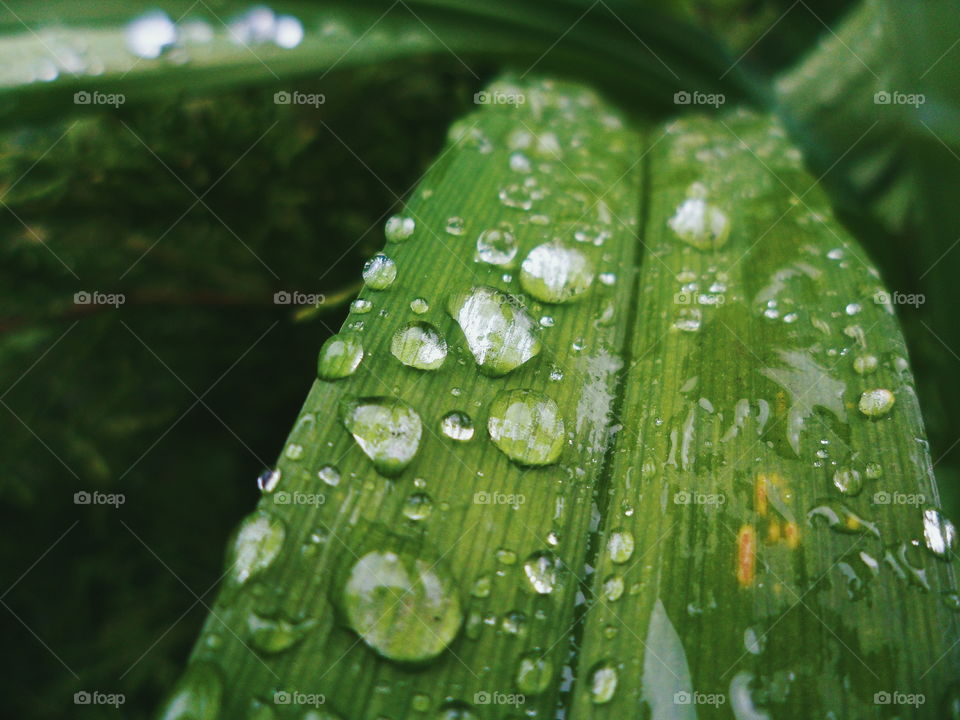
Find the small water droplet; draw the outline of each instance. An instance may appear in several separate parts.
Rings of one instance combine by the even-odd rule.
[[[435,720],[480,720],[475,712],[465,703],[458,701],[453,701],[444,704],[436,715]]]
[[[539,466],[552,464],[558,459],[563,448],[565,437],[565,426],[558,407],[552,399],[538,392],[525,389],[514,389],[499,393],[491,404],[488,421],[488,432],[495,445],[509,458],[520,465]]]
[[[334,487],[338,485],[341,478],[339,470],[334,466],[330,464],[325,464],[317,472],[319,479],[328,485]]]
[[[558,570],[556,557],[552,553],[545,551],[537,551],[530,555],[525,561],[523,566],[524,572],[534,592],[543,595],[550,594],[556,586]]]
[[[821,518],[831,530],[845,534],[872,534],[879,539],[880,533],[875,523],[871,522],[860,516],[844,504],[835,500],[826,500],[812,508],[807,514],[807,518],[812,522],[817,518]]]
[[[874,372],[877,368],[879,363],[877,357],[868,353],[867,355],[860,355],[855,358],[853,362],[854,371],[861,375],[865,375]]]
[[[388,242],[401,242],[407,240],[413,235],[416,225],[413,218],[396,215],[388,219],[385,226],[385,237]]]
[[[517,562],[517,557],[515,552],[509,549],[501,548],[496,551],[495,556],[498,563],[505,565],[513,565]]]
[[[456,636],[463,622],[463,617],[456,582],[443,565],[425,558],[394,550],[374,550],[363,555],[350,568],[341,596],[341,606],[350,627],[373,649],[383,657],[400,662],[422,662],[438,656]]]
[[[267,494],[272,493],[276,488],[281,478],[281,472],[278,470],[265,470],[257,479],[258,488],[264,493]]]
[[[427,322],[415,321],[407,324],[397,330],[391,341],[391,353],[404,365],[421,370],[436,370],[442,366],[447,355],[447,343],[437,328]]]
[[[603,582],[602,589],[603,595],[608,602],[614,602],[620,598],[623,594],[625,586],[623,578],[618,575],[609,575]]]
[[[865,474],[867,478],[872,480],[880,478],[884,472],[881,464],[877,462],[869,462],[865,467]]]
[[[469,415],[460,411],[452,411],[443,416],[440,426],[441,431],[443,435],[451,439],[459,441],[470,441],[474,436],[475,430],[473,422]]]
[[[405,502],[403,508],[403,514],[410,520],[418,521],[427,519],[432,514],[433,504],[431,498],[427,495],[423,493],[414,493],[409,496]]]
[[[288,649],[302,640],[315,625],[316,621],[310,619],[297,623],[281,618],[277,619],[264,617],[252,612],[247,619],[247,628],[249,639],[249,644],[258,651],[265,654],[275,654]]]
[[[509,295],[488,286],[477,286],[468,291],[455,294],[450,297],[447,310],[461,328],[470,350],[482,372],[495,377],[507,374],[538,354],[542,347],[538,327],[522,305]]]
[[[487,575],[480,575],[475,581],[471,590],[471,595],[481,599],[489,597],[491,592],[492,584],[491,578]]]
[[[449,217],[444,230],[449,234],[455,236],[462,236],[465,230],[465,222],[463,218],[458,216]]]
[[[753,655],[757,655],[761,654],[765,646],[766,640],[765,636],[757,632],[757,628],[749,627],[744,632],[744,646],[747,651]]]
[[[520,283],[523,289],[533,297],[542,302],[555,304],[568,302],[578,299],[591,287],[594,277],[593,265],[587,256],[581,251],[558,242],[553,242],[539,245],[530,252],[521,264]]]
[[[678,206],[672,218],[668,221],[668,225],[681,240],[700,250],[717,250],[726,243],[730,232],[730,221],[727,215],[717,207],[707,202],[705,195],[706,189],[696,182],[688,192],[689,197]]]
[[[391,397],[367,397],[363,398],[345,398],[341,405],[343,424],[366,455],[370,458],[378,472],[389,477],[397,476],[410,464],[419,449],[422,427],[420,417],[414,409],[399,399]]]
[[[895,401],[895,397],[893,393],[886,389],[880,388],[865,391],[861,396],[858,405],[860,412],[869,417],[879,417],[887,414],[892,408]]]
[[[833,483],[837,490],[845,495],[854,496],[861,492],[863,485],[861,476],[858,471],[851,469],[840,469],[835,472],[833,478]]]
[[[523,694],[534,695],[542,693],[549,687],[553,676],[553,667],[551,662],[539,652],[533,651],[520,656],[516,674],[516,686]]]
[[[301,459],[305,451],[303,446],[297,443],[289,443],[286,447],[284,453],[285,457],[295,461]]]
[[[618,682],[618,674],[616,669],[612,663],[608,661],[603,661],[594,665],[589,674],[589,692],[591,700],[594,704],[604,704],[610,701],[615,694]]]
[[[325,341],[318,356],[317,371],[318,377],[327,381],[345,378],[351,376],[359,366],[364,356],[363,345],[357,336],[347,333],[340,333],[332,336]]]
[[[389,288],[395,280],[397,275],[397,268],[395,262],[385,254],[379,252],[364,264],[362,276],[367,286],[375,290],[383,290]]]
[[[484,231],[479,235],[476,245],[475,261],[505,267],[510,265],[517,254],[518,244],[513,234],[505,229],[489,229]]]
[[[418,297],[411,300],[410,307],[411,311],[419,315],[426,313],[429,309],[429,304],[423,297]]]
[[[262,573],[270,567],[283,547],[286,535],[286,529],[282,519],[262,511],[258,511],[247,517],[241,524],[237,531],[228,555],[229,577],[238,584],[244,584],[253,577]]]
[[[628,531],[618,529],[611,533],[607,543],[607,548],[612,562],[619,564],[627,562],[633,554],[635,545],[633,535]]]
[[[352,313],[359,314],[364,314],[368,313],[372,310],[373,306],[372,302],[370,300],[363,298],[358,298],[351,303],[350,309]]]

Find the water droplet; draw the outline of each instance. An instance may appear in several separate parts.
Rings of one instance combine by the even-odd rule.
[[[531,172],[531,164],[529,159],[521,152],[514,152],[509,157],[509,165],[510,169],[516,172],[527,173]]]
[[[614,602],[620,598],[623,594],[625,585],[622,577],[618,575],[609,575],[603,582],[602,589],[603,595],[608,602]]]
[[[265,470],[257,479],[258,488],[264,493],[267,494],[272,493],[276,488],[281,478],[281,472],[278,470]]]
[[[489,597],[492,586],[491,578],[487,575],[482,575],[476,579],[471,590],[471,595],[477,598],[484,598]]]
[[[409,367],[421,370],[436,370],[442,366],[447,355],[447,343],[437,328],[428,323],[420,321],[408,323],[396,331],[391,342],[391,352],[400,362]]]
[[[401,242],[410,238],[414,232],[415,228],[415,222],[413,218],[396,215],[388,219],[385,226],[385,237],[388,242]]]
[[[455,580],[442,565],[428,559],[390,550],[375,550],[365,554],[352,565],[342,591],[341,606],[351,628],[373,649],[385,658],[400,662],[422,662],[438,656],[456,636],[463,622],[463,617]]]
[[[929,551],[938,557],[944,559],[948,559],[956,544],[956,529],[953,523],[939,511],[935,509],[924,509],[923,514],[923,520],[924,542]]]
[[[363,298],[358,298],[351,303],[350,309],[352,313],[359,314],[364,314],[368,313],[372,310],[373,306],[372,302],[370,300]]]
[[[551,661],[536,651],[532,651],[520,657],[517,669],[516,678],[517,687],[523,694],[534,695],[542,693],[549,687],[553,674],[553,667]]]
[[[734,717],[738,720],[771,720],[770,715],[755,706],[750,687],[754,677],[749,671],[740,671],[732,678],[729,689],[729,700]]]
[[[521,266],[520,283],[523,289],[537,300],[547,303],[565,303],[580,298],[590,287],[594,278],[594,270],[593,265],[587,256],[579,250],[556,242],[541,244],[533,249],[524,260]]]
[[[861,492],[863,485],[861,476],[858,471],[851,469],[842,469],[835,472],[833,478],[833,483],[837,490],[845,495],[854,496]]]
[[[879,417],[888,413],[894,405],[895,397],[892,392],[886,389],[880,388],[865,391],[861,396],[858,405],[861,412],[869,417]]]
[[[429,309],[429,304],[423,297],[418,297],[411,300],[410,307],[411,311],[419,315],[426,313]]]
[[[367,397],[363,398],[346,398],[341,405],[343,423],[366,455],[370,458],[378,472],[389,477],[397,476],[408,466],[418,452],[422,429],[420,417],[414,409],[399,399],[390,397]]]
[[[541,466],[556,462],[563,448],[565,437],[564,423],[556,403],[548,397],[538,392],[524,389],[514,389],[499,393],[491,404],[488,421],[488,431],[495,445],[508,457],[520,465]]]
[[[517,241],[512,233],[503,229],[489,229],[482,232],[477,239],[475,259],[476,261],[499,266],[509,266],[515,257],[518,249]]]
[[[501,564],[510,566],[515,564],[517,559],[516,553],[509,549],[501,548],[496,551],[495,555],[498,562]]]
[[[618,682],[618,674],[616,669],[612,663],[608,661],[602,661],[594,666],[590,671],[589,682],[589,692],[592,702],[596,704],[604,704],[610,701],[615,694]]]
[[[441,431],[443,435],[454,440],[463,441],[468,441],[473,438],[475,430],[472,419],[465,413],[460,411],[452,411],[443,416],[440,426]]]
[[[848,316],[852,316],[857,314],[862,310],[862,306],[857,303],[851,303],[845,306],[845,312]]]
[[[607,547],[612,562],[619,564],[627,562],[633,554],[635,545],[633,536],[629,531],[621,530],[615,530],[611,534],[608,540]]]
[[[717,250],[726,243],[730,230],[730,221],[727,215],[717,207],[707,202],[703,186],[695,183],[688,192],[689,197],[678,206],[672,218],[668,221],[668,225],[681,240],[700,250]]]
[[[428,495],[421,493],[414,493],[409,496],[405,502],[403,508],[403,514],[409,519],[416,521],[425,520],[432,514],[433,504],[431,499]]]
[[[270,567],[282,549],[286,535],[286,527],[281,519],[268,513],[260,511],[250,515],[240,525],[228,554],[229,576],[235,583],[243,584],[256,575],[260,574]]]
[[[426,712],[430,707],[431,702],[429,696],[423,693],[416,693],[412,698],[411,703],[411,707],[418,712]]]
[[[872,534],[879,539],[880,533],[875,523],[869,521],[858,515],[845,505],[835,500],[827,500],[808,511],[807,518],[812,523],[815,518],[821,518],[831,530],[845,534]]]
[[[383,290],[389,288],[395,280],[397,275],[397,270],[395,262],[385,254],[379,252],[364,264],[362,276],[367,286],[375,290]]]
[[[154,59],[159,57],[163,51],[176,43],[177,37],[177,29],[172,19],[164,12],[160,10],[152,10],[134,19],[127,27],[125,33],[126,44],[131,53],[142,59]]]
[[[291,622],[284,619],[276,619],[263,617],[255,613],[251,613],[247,619],[247,628],[249,636],[249,644],[258,651],[265,654],[273,654],[281,652],[300,642],[315,625],[316,621],[308,619],[298,623]]]
[[[530,176],[522,183],[513,183],[500,189],[498,195],[503,205],[511,208],[526,211],[530,211],[536,202],[544,197],[544,192],[540,189],[534,177]]]
[[[436,716],[436,720],[479,720],[477,715],[467,704],[457,701],[453,701],[444,704],[440,709]]]
[[[686,332],[696,332],[700,330],[702,323],[702,310],[699,308],[691,308],[681,307],[678,311],[678,316],[674,323],[674,327],[679,330]]]
[[[341,478],[339,470],[335,466],[328,464],[321,466],[317,472],[319,479],[328,485],[334,487],[338,485]]]
[[[869,462],[865,467],[865,474],[868,479],[879,479],[883,473],[883,469],[881,464],[877,462]]]
[[[360,364],[364,355],[363,345],[357,336],[346,333],[340,333],[332,336],[325,341],[318,356],[317,371],[318,377],[324,380],[334,380],[348,377],[354,373]]]
[[[449,234],[455,236],[461,236],[465,230],[465,222],[463,218],[458,216],[449,217],[444,230]]]
[[[744,646],[747,652],[756,655],[762,653],[766,642],[766,638],[757,632],[756,628],[748,627],[744,632]]]
[[[556,557],[552,553],[545,551],[537,551],[530,555],[525,561],[523,566],[524,572],[532,588],[537,594],[546,595],[551,593],[556,586],[558,570]]]
[[[863,375],[874,372],[878,366],[878,360],[876,356],[872,355],[860,355],[855,358],[853,362],[854,369],[858,374]]]
[[[451,295],[448,305],[448,311],[461,328],[470,350],[482,372],[495,377],[507,374],[538,354],[542,347],[538,327],[526,310],[511,296],[488,286],[477,286],[468,291]]]
[[[285,447],[284,456],[289,459],[295,461],[302,458],[305,451],[303,446],[297,443],[290,443]]]
[[[159,716],[160,720],[215,720],[219,717],[223,686],[223,682],[219,672],[212,663],[202,661],[190,663]]]

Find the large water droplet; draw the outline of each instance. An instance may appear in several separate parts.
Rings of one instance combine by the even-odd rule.
[[[931,508],[923,510],[923,528],[925,545],[933,554],[942,559],[948,559],[956,544],[956,529],[954,524],[939,511]]]
[[[317,368],[318,377],[324,380],[334,380],[348,377],[354,373],[363,359],[364,353],[363,345],[357,336],[346,333],[340,333],[332,336],[325,341],[319,354]]]
[[[422,662],[438,656],[457,635],[463,620],[456,582],[443,566],[427,559],[389,550],[377,550],[366,553],[352,565],[342,593],[341,604],[349,625],[371,648],[387,659],[402,662]]]
[[[530,555],[523,564],[524,572],[534,592],[543,595],[550,594],[556,586],[558,570],[556,557],[551,553],[543,551],[538,551]]]
[[[523,694],[536,695],[543,692],[549,687],[553,674],[552,662],[539,652],[533,651],[521,656],[517,667],[516,680],[517,687]]]
[[[895,402],[895,395],[888,389],[879,388],[865,391],[861,396],[858,405],[860,411],[869,417],[879,417],[888,413],[892,408]]]
[[[440,428],[443,435],[454,440],[463,441],[468,441],[472,439],[475,431],[473,421],[466,413],[459,411],[451,411],[442,417]]]
[[[524,389],[515,389],[502,392],[496,396],[490,407],[488,429],[490,436],[498,448],[512,460],[522,465],[533,466],[549,465],[557,460],[563,448],[565,437],[565,427],[557,405],[552,399],[538,392]]]
[[[270,567],[282,549],[286,535],[286,529],[282,519],[262,511],[251,514],[241,524],[228,554],[229,576],[234,582],[241,584]]]
[[[391,342],[391,353],[404,365],[421,370],[436,370],[442,366],[447,354],[447,343],[437,328],[427,322],[418,321],[408,323],[396,331]]]
[[[468,291],[451,295],[448,304],[448,311],[461,328],[471,351],[481,371],[488,375],[499,376],[505,375],[537,355],[542,347],[537,324],[522,306],[512,297],[489,286],[477,286]]]
[[[533,249],[524,260],[521,266],[520,281],[522,288],[534,298],[547,303],[565,303],[579,298],[590,288],[595,275],[592,263],[582,251],[557,242],[543,244]]]
[[[700,250],[711,250],[720,248],[726,243],[730,230],[730,221],[727,215],[717,207],[709,203],[705,198],[706,190],[702,185],[694,184],[688,192],[689,197],[680,204],[668,224],[678,238]]]
[[[341,409],[344,426],[352,435],[365,454],[370,458],[378,472],[389,477],[397,476],[408,466],[418,452],[422,429],[421,419],[414,409],[399,399],[391,397],[367,397],[363,398],[348,398],[342,401]]]
[[[602,661],[594,666],[590,671],[589,680],[589,692],[592,702],[596,704],[604,704],[610,701],[615,694],[618,682],[618,674],[616,669],[612,663],[608,661]]]
[[[383,253],[378,253],[365,263],[362,273],[363,279],[367,286],[375,290],[383,290],[389,288],[393,283],[397,275],[397,268],[395,262]]]
[[[401,242],[407,240],[413,235],[415,228],[415,222],[413,218],[396,215],[388,219],[385,226],[385,237],[388,242]]]
[[[629,531],[621,530],[615,530],[610,534],[607,545],[608,551],[612,562],[619,564],[627,562],[633,554],[635,545],[633,535]]]
[[[512,233],[504,229],[489,229],[482,232],[477,239],[475,259],[480,262],[500,266],[509,266],[516,255],[518,248],[517,241]]]
[[[223,687],[222,679],[219,672],[213,664],[203,661],[191,663],[187,668],[159,716],[160,720],[218,720]]]

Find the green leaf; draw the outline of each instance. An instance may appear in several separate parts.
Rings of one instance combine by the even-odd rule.
[[[388,223],[385,253],[396,265],[396,279],[384,287],[379,259],[339,337],[320,363],[321,378],[343,375],[351,340],[360,339],[364,354],[352,375],[315,383],[254,513],[232,541],[224,585],[192,656],[191,669],[162,718],[181,718],[194,684],[198,707],[212,708],[222,692],[219,716],[288,714],[275,704],[314,704],[341,717],[553,715],[559,706],[572,717],[654,717],[696,717],[705,701],[728,705],[736,717],[874,717],[877,693],[922,694],[928,711],[950,701],[957,664],[952,528],[936,513],[937,495],[903,343],[874,268],[838,222],[780,127],[769,118],[739,111],[638,132],[588,90],[565,83],[506,80],[488,89],[526,102],[485,107],[452,126],[449,143],[396,219]],[[858,409],[864,391],[890,390],[895,404]]]

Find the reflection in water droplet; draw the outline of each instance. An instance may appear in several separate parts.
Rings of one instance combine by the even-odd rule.
[[[505,375],[537,355],[542,347],[538,327],[528,313],[515,299],[496,289],[485,286],[477,286],[468,291],[452,295],[449,300],[448,311],[461,328],[470,350],[482,372],[493,377]]]
[[[928,550],[938,557],[944,559],[949,559],[950,555],[956,546],[956,529],[953,523],[939,511],[931,508],[923,510],[923,519],[924,541]]]
[[[558,242],[544,243],[533,249],[524,260],[521,266],[520,281],[522,288],[534,298],[546,303],[565,303],[579,298],[591,287],[594,277],[594,268],[588,257],[578,249],[566,246]]]
[[[357,336],[346,333],[342,333],[331,336],[324,342],[318,357],[317,371],[318,377],[324,380],[334,380],[348,377],[354,373],[359,366],[364,356],[363,345]]]
[[[399,399],[390,397],[367,397],[363,398],[345,398],[341,404],[342,422],[366,455],[370,458],[378,472],[389,477],[399,475],[411,462],[419,449],[422,427],[420,417],[414,409]]]
[[[861,396],[858,405],[860,411],[869,417],[879,417],[888,413],[892,408],[895,402],[895,397],[892,392],[886,389],[880,388],[865,391]]]
[[[602,661],[594,666],[590,671],[589,680],[589,692],[592,702],[596,704],[604,704],[610,701],[615,694],[618,682],[618,674],[616,669],[612,663],[608,661]]]
[[[413,218],[400,216],[396,215],[388,219],[385,226],[385,237],[388,242],[401,242],[407,240],[413,235],[415,228],[415,222]]]
[[[442,366],[447,355],[447,343],[437,328],[428,323],[420,321],[408,323],[396,331],[391,342],[391,352],[400,362],[409,367],[421,370],[436,370]]]
[[[462,624],[463,618],[455,580],[441,564],[402,552],[387,550],[377,550],[366,553],[354,563],[342,590],[341,605],[349,626],[373,649],[385,658],[400,662],[422,662],[438,656],[456,636]]]
[[[200,661],[189,664],[159,716],[159,720],[217,720],[219,716],[223,687],[223,681],[217,668],[210,662]]]
[[[268,513],[260,511],[249,515],[240,525],[228,554],[229,578],[241,585],[270,567],[282,549],[286,535],[286,527],[281,519]]]
[[[523,694],[536,695],[543,692],[549,687],[553,674],[552,663],[538,651],[532,651],[521,656],[517,667],[516,678],[517,687]]]
[[[472,439],[475,431],[473,421],[466,413],[459,411],[451,411],[442,417],[440,428],[443,435],[454,440],[463,441],[468,441]]]
[[[727,215],[717,207],[709,203],[703,196],[705,189],[700,190],[696,184],[690,188],[690,196],[678,206],[672,218],[668,221],[668,225],[681,240],[700,250],[712,250],[721,248],[727,241],[730,231],[730,221]]]
[[[264,493],[267,494],[272,493],[276,488],[281,478],[281,474],[280,470],[265,470],[257,479],[258,488]]]
[[[350,309],[352,313],[359,314],[364,314],[368,313],[372,310],[373,306],[372,302],[370,300],[363,298],[358,298],[351,303]]]
[[[540,466],[552,464],[558,459],[563,448],[565,437],[565,428],[557,404],[547,396],[535,391],[523,389],[514,389],[499,393],[491,404],[488,421],[488,432],[495,445],[512,460],[521,465]]]
[[[489,229],[482,232],[477,239],[475,260],[487,264],[501,266],[509,266],[516,255],[518,248],[517,241],[512,233],[504,229]]]
[[[379,252],[364,264],[362,276],[367,286],[375,290],[383,290],[389,288],[393,283],[397,275],[397,270],[395,262],[385,254]]]
[[[854,496],[861,492],[863,485],[861,476],[858,471],[851,469],[840,469],[835,472],[833,478],[833,484],[843,495]]]
[[[414,493],[408,497],[403,506],[403,514],[409,519],[416,521],[425,520],[431,515],[433,506],[431,498],[427,495],[422,493]]]
[[[558,569],[556,557],[551,553],[544,551],[537,551],[530,555],[523,564],[524,572],[534,592],[543,595],[550,594],[556,586]]]

